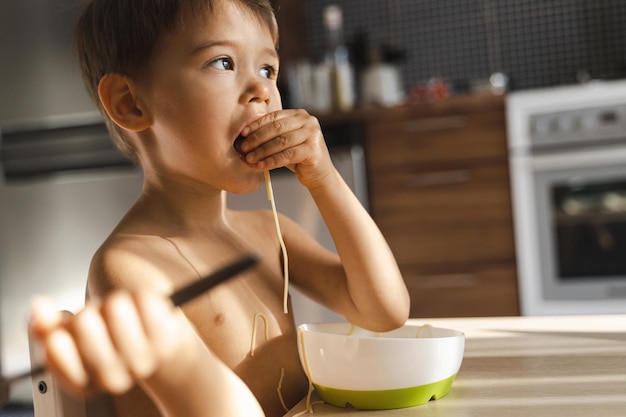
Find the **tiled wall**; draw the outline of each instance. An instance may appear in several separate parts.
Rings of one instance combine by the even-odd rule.
[[[466,86],[469,81],[488,77],[492,72],[503,71],[510,77],[512,89],[550,86],[577,82],[579,72],[583,71],[595,78],[611,79],[626,77],[626,0],[305,0],[310,48],[314,56],[318,59],[324,49],[322,11],[325,5],[332,3],[340,4],[344,12],[345,30],[347,39],[353,39],[359,31],[366,30],[372,43],[386,43],[405,50],[407,55],[403,65],[404,82],[408,88],[433,76],[445,77],[461,87]]]

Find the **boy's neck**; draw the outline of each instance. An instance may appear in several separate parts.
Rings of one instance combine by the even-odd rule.
[[[174,224],[195,229],[203,227],[212,227],[217,223],[225,223],[226,201],[226,191],[204,186],[200,187],[189,183],[184,183],[161,178],[158,182],[148,180],[144,181],[144,186],[139,203],[144,209],[149,211],[156,216],[164,216],[164,220]]]

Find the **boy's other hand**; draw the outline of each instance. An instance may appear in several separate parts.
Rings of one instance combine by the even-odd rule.
[[[33,338],[41,344],[46,355],[46,367],[67,391],[78,396],[85,396],[100,391],[118,394],[128,391],[136,382],[144,381],[160,369],[162,365],[170,362],[183,350],[184,340],[190,340],[185,317],[168,300],[155,294],[116,292],[99,302],[91,301],[77,315],[65,314],[55,309],[50,300],[41,297],[33,302],[29,330]]]

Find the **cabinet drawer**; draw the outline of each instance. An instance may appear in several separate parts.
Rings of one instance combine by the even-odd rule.
[[[512,229],[510,223],[494,221],[487,223],[453,223],[443,226],[426,225],[418,226],[407,226],[403,229],[395,227],[387,228],[382,224],[381,229],[392,251],[398,262],[460,262],[464,261],[515,260],[515,253]]]
[[[505,119],[504,111],[489,111],[477,113],[444,115],[400,121],[392,121],[368,124],[366,136],[367,154],[371,155],[367,161],[371,169],[378,171],[380,169],[394,169],[405,165],[428,164],[457,160],[493,158],[506,158],[507,153]]]
[[[401,172],[384,174],[369,179],[372,211],[378,218],[395,217],[405,212],[413,216],[422,218],[429,223],[433,221],[468,220],[473,221],[477,218],[511,217],[510,185],[507,161],[493,161],[489,164],[442,167],[434,170],[407,169]]]
[[[395,175],[386,175],[372,180],[371,207],[372,215],[388,241],[398,261],[435,262],[490,260],[513,260],[515,255],[511,205],[509,190],[507,165],[502,162],[486,165],[457,167],[451,170],[421,173],[407,172]],[[450,181],[429,181],[422,178],[435,178],[439,176],[454,179]]]
[[[406,267],[401,269],[411,297],[411,317],[453,317],[476,316],[512,316],[519,315],[519,303],[518,299],[515,264],[509,263],[464,264],[457,264],[439,265],[428,267]]]

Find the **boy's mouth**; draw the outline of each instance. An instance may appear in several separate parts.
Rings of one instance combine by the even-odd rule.
[[[240,132],[239,134],[235,140],[234,139],[233,146],[234,148],[240,155],[245,156],[245,153],[243,152],[241,148],[241,144],[245,138]],[[241,126],[240,127],[240,131],[244,129],[245,127],[250,125],[250,124],[266,115],[266,113],[260,113],[254,115],[245,121],[247,122]]]
[[[239,134],[235,140],[233,144],[234,149],[240,154],[243,155],[245,155],[241,148],[241,144],[245,137],[240,134]]]

